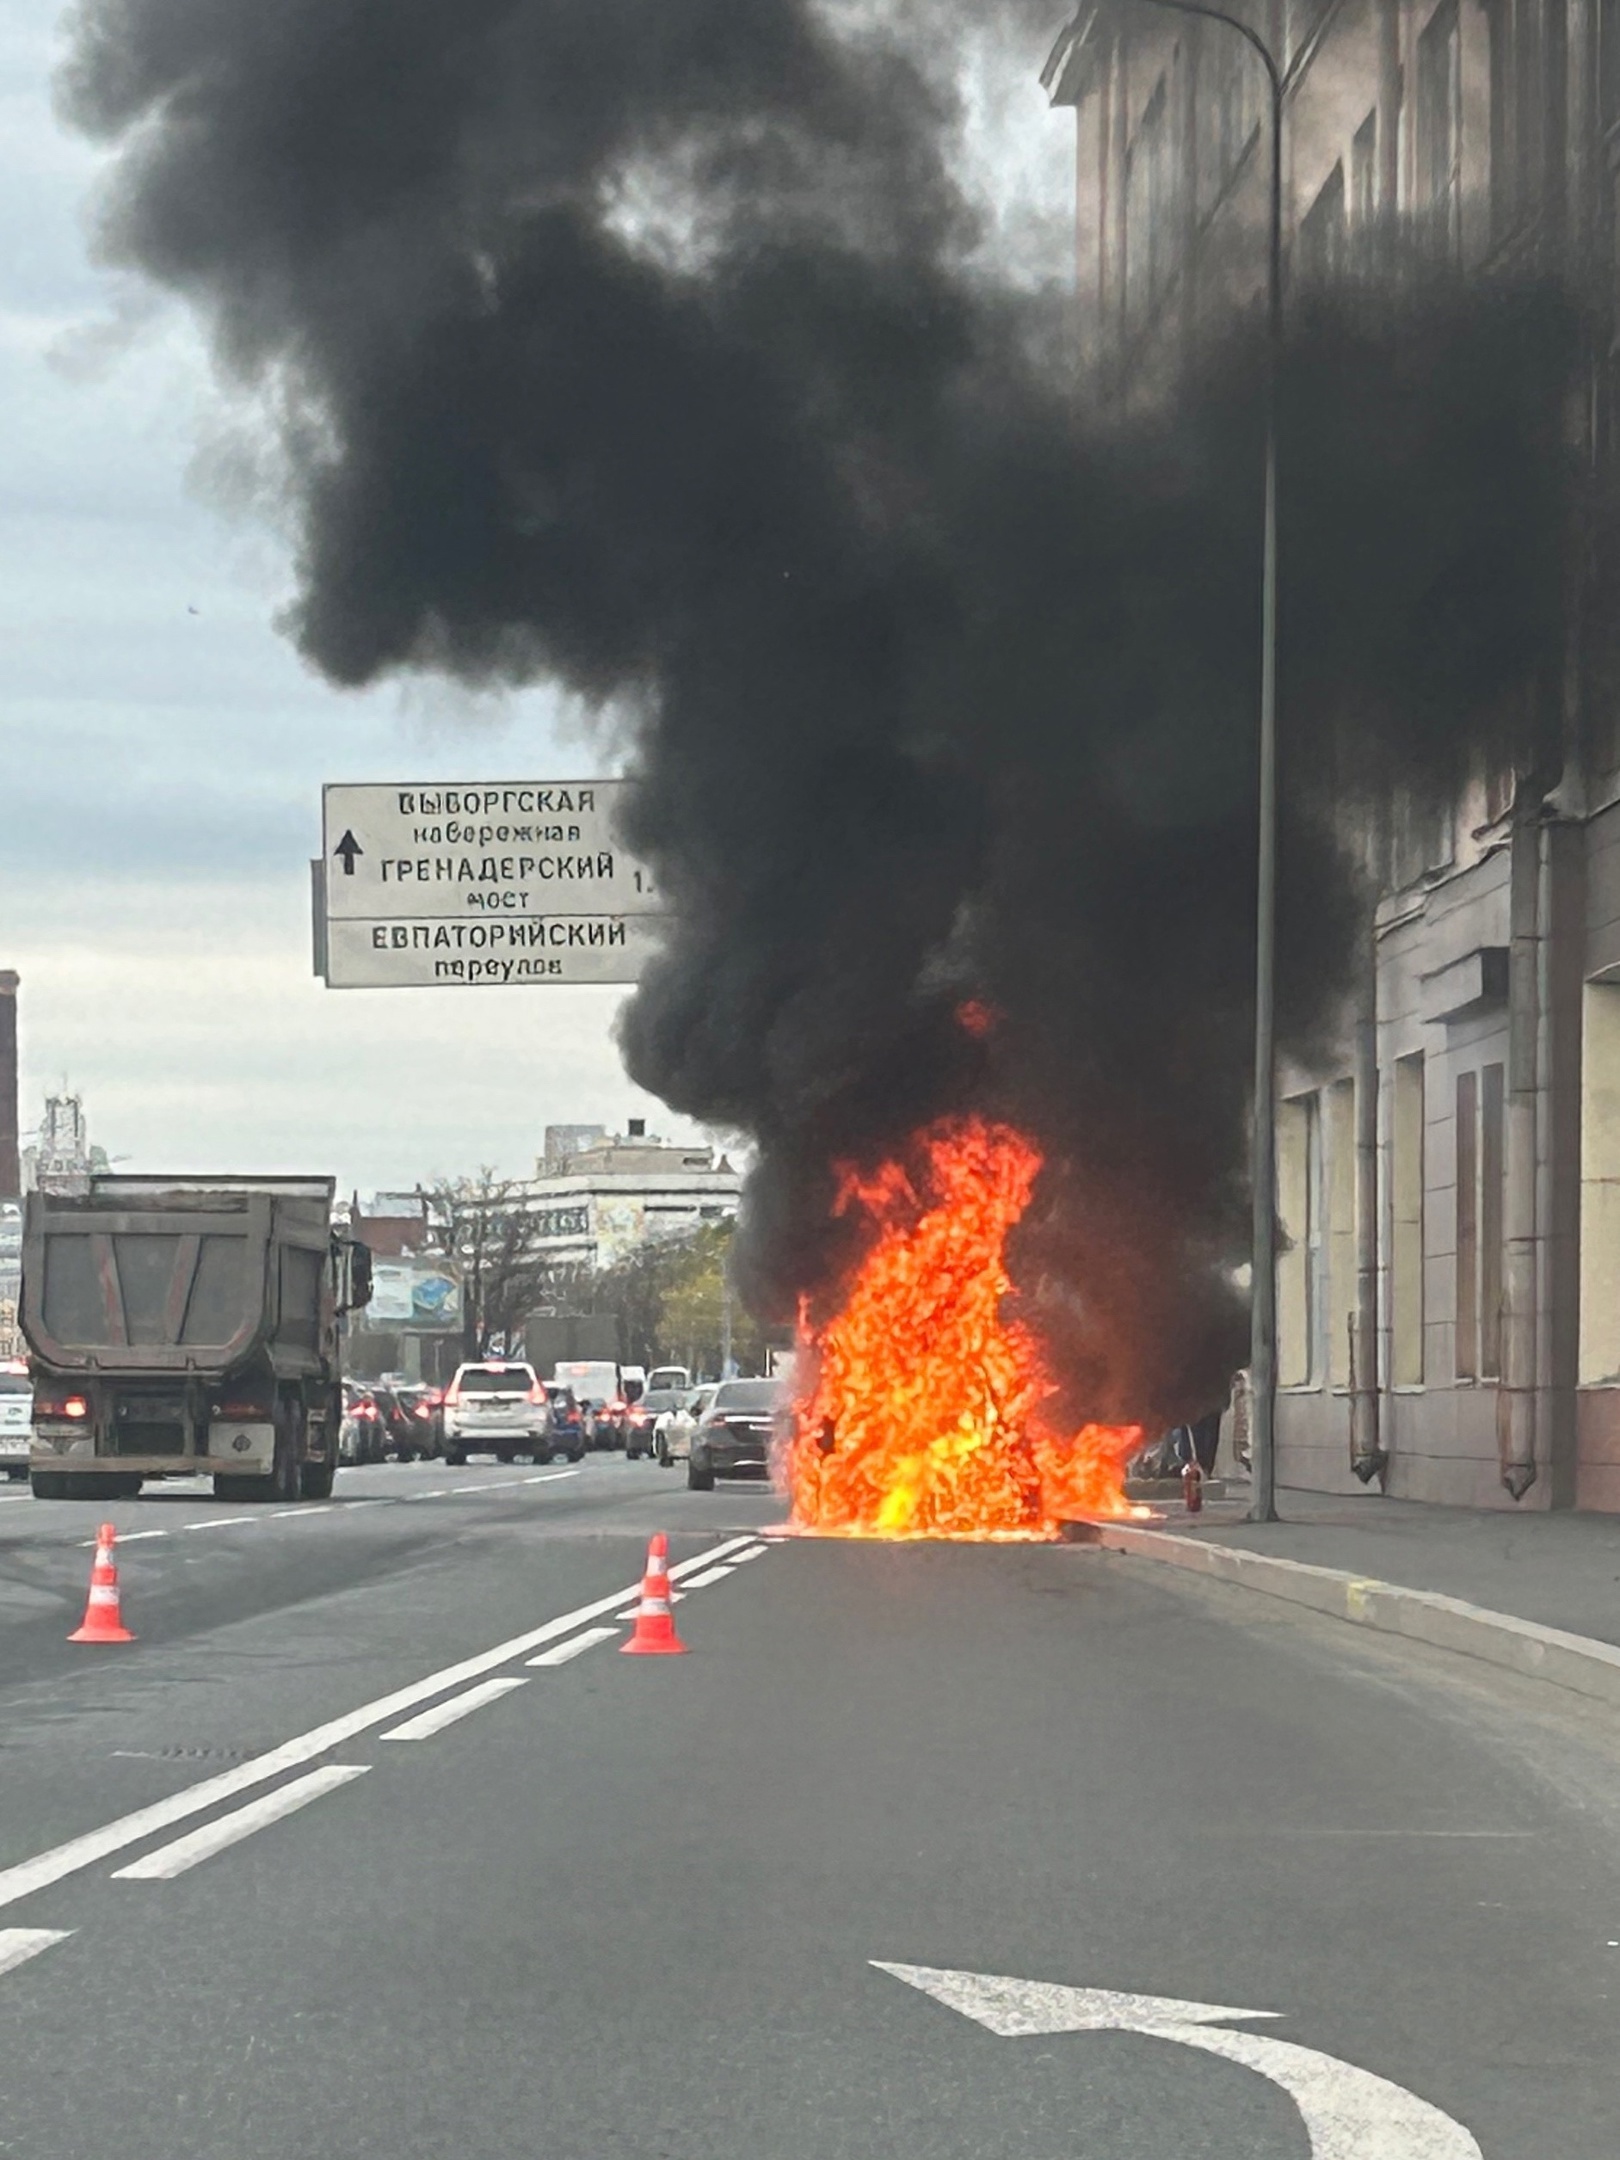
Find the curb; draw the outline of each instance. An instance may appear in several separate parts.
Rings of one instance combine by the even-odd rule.
[[[1440,1647],[1620,1708],[1620,1646],[1525,1620],[1438,1593],[1413,1589],[1343,1571],[1169,1533],[1100,1522],[1074,1527],[1082,1542],[1180,1567],[1299,1605],[1340,1620]]]

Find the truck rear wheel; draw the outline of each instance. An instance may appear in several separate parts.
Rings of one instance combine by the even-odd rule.
[[[331,1462],[318,1462],[307,1460],[299,1467],[299,1496],[306,1500],[323,1501],[331,1497],[334,1485],[335,1467]]]

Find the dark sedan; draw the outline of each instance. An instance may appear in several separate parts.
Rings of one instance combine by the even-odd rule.
[[[688,1487],[698,1490],[712,1490],[716,1478],[761,1477],[769,1474],[770,1450],[787,1397],[781,1383],[772,1379],[740,1379],[720,1383],[692,1434],[688,1462]]]

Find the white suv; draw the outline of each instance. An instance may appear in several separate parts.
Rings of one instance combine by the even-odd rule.
[[[446,1464],[464,1465],[469,1451],[493,1452],[502,1463],[510,1463],[517,1452],[549,1452],[553,1432],[548,1397],[530,1364],[491,1362],[461,1364],[445,1394],[442,1412]]]

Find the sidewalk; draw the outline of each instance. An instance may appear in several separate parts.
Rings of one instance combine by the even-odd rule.
[[[1213,1504],[1199,1517],[1187,1518],[1179,1507],[1167,1508],[1161,1528],[1170,1533],[1442,1595],[1534,1623],[1620,1645],[1620,1515],[1452,1509],[1371,1495],[1346,1498],[1282,1490],[1276,1502],[1284,1520],[1271,1526],[1241,1521],[1246,1500]]]

